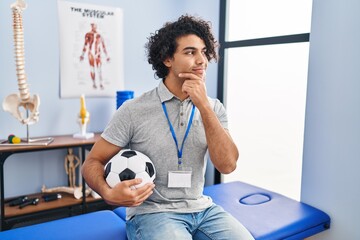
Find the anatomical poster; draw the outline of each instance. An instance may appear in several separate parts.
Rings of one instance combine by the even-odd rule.
[[[83,94],[89,97],[114,97],[117,90],[122,90],[124,85],[123,74],[123,14],[122,9],[118,8],[64,1],[58,0],[59,29],[60,43],[60,94],[61,98],[75,98]]]

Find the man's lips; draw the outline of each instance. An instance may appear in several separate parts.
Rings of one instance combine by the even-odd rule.
[[[203,68],[194,68],[193,71],[195,74],[203,74],[205,71],[205,69]]]

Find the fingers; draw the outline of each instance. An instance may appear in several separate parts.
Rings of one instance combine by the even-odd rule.
[[[133,204],[139,204],[139,205],[145,201],[153,192],[153,189],[155,185],[153,183],[150,183],[146,184],[140,188],[133,190],[136,192],[135,203]]]
[[[142,179],[138,178],[134,178],[136,179],[127,180],[122,182],[124,185],[130,188],[133,186],[140,184],[142,181]]]
[[[114,188],[110,190],[111,192],[110,197],[111,195],[111,199],[109,198],[105,201],[109,204],[114,205],[118,205],[130,207],[138,206],[144,202],[153,192],[154,187],[155,187],[154,183],[148,183],[143,186],[138,188],[136,188],[132,187],[139,184],[143,181],[140,179],[131,179],[133,180],[128,180],[121,182],[114,187]]]
[[[142,204],[153,192],[154,184],[150,183],[131,191],[131,196],[133,196],[129,199],[127,207],[128,206],[138,206]]]
[[[207,93],[206,89],[205,82],[202,78],[195,74],[191,73],[180,73],[179,76],[185,80],[182,86],[182,92],[186,93],[191,99],[196,106],[207,100]]]
[[[208,109],[210,105],[209,98],[208,100],[207,93],[207,92],[204,80],[199,80],[199,78],[197,79],[186,79],[183,84],[182,87],[182,92],[186,93],[190,98],[192,102],[197,108],[201,113],[203,109]],[[186,73],[186,76],[190,76],[192,74],[188,75]],[[185,75],[180,74],[184,77]]]
[[[183,92],[184,90],[184,88],[188,88],[187,90],[195,88],[198,89],[205,90],[205,83],[204,79],[195,74],[191,73],[181,73],[180,72],[179,77],[184,79],[183,88]]]
[[[178,75],[180,78],[184,78],[186,80],[203,80],[205,79],[201,76],[195,75],[197,74],[189,73],[181,73]]]
[[[182,88],[183,92],[186,92],[192,89],[197,89],[198,87],[202,87],[203,89],[204,82],[201,78],[194,74],[190,73],[180,73],[179,76],[180,77],[185,79],[184,84],[183,82]]]

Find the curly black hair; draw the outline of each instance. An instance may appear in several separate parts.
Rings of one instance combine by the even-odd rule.
[[[163,27],[157,31],[148,38],[148,42],[145,46],[148,62],[150,63],[158,78],[164,79],[167,75],[169,70],[163,63],[167,58],[172,58],[176,50],[177,46],[176,40],[180,37],[185,36],[190,34],[194,34],[203,40],[207,49],[205,55],[210,62],[213,58],[216,62],[218,58],[216,50],[218,44],[213,35],[211,27],[211,23],[189,15],[181,15],[176,22],[166,22]]]

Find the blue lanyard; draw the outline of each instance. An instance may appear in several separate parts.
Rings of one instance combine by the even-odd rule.
[[[192,110],[189,121],[181,146],[181,148],[179,149],[177,140],[175,132],[173,127],[168,116],[167,110],[166,107],[165,102],[162,102],[162,104],[163,110],[168,121],[171,133],[175,142],[178,154],[178,165],[180,166],[182,163],[182,155],[184,144],[185,141],[187,137],[191,127],[194,114],[195,110],[195,105],[193,105]]]

